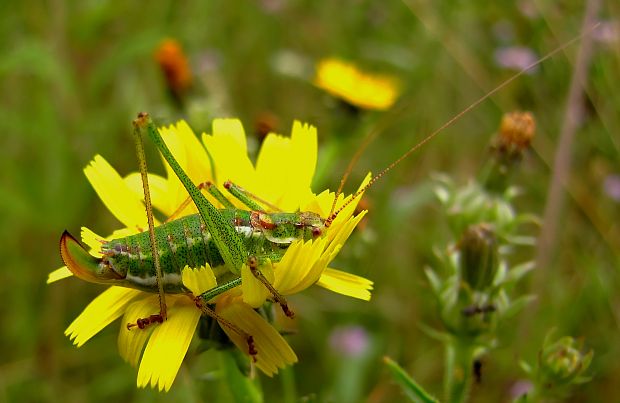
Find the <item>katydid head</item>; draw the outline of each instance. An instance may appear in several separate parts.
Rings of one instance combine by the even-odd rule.
[[[98,258],[91,255],[69,232],[65,230],[62,235],[60,241],[60,249],[62,260],[70,271],[77,277],[88,282],[106,284],[113,284],[124,280],[126,273],[119,273],[109,264],[105,258]]]

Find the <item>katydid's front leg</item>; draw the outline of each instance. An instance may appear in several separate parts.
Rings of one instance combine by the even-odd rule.
[[[142,134],[146,133],[160,151],[187,191],[197,208],[203,220],[227,267],[236,275],[240,275],[242,266],[246,264],[251,267],[250,254],[245,245],[241,236],[230,223],[220,213],[214,205],[210,203],[188,176],[176,160],[165,143],[158,130],[147,113],[140,113],[134,123],[136,129]],[[284,299],[262,275],[256,268],[253,273],[269,290],[282,307],[285,313],[290,316],[292,314],[288,308]]]
[[[259,263],[259,259],[253,255],[248,258],[248,266],[251,272],[270,292],[273,296],[276,301],[281,307],[285,315],[290,318],[294,318],[294,312],[290,310],[287,303],[285,298],[279,293],[277,291],[260,270]]]
[[[142,329],[153,323],[162,323],[167,317],[167,308],[165,300],[165,294],[163,286],[164,279],[160,265],[154,229],[154,222],[148,182],[148,172],[142,138],[142,132],[134,120],[134,128],[133,132],[140,172],[142,180],[149,235],[152,255],[156,273],[156,280],[158,289],[160,308],[159,314],[150,315],[148,318],[139,318],[135,324],[128,324],[127,327],[130,328],[136,326]]]

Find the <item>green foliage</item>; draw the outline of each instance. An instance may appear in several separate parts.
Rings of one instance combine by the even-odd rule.
[[[388,357],[384,357],[384,362],[389,369],[395,382],[399,384],[406,396],[412,401],[416,403],[436,403],[438,401],[430,395],[405,372],[398,364]]]

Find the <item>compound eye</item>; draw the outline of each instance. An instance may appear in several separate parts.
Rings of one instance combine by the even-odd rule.
[[[322,233],[322,232],[321,228],[315,227],[313,227],[312,230],[312,234],[315,238],[321,235]]]

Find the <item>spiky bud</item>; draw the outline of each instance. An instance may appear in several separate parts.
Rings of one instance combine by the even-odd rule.
[[[491,227],[487,224],[478,224],[470,226],[466,229],[459,243],[460,255],[459,263],[462,281],[466,283],[474,290],[482,291],[491,286],[498,269],[499,263],[497,239]]]
[[[529,147],[532,139],[534,137],[536,125],[533,115],[529,112],[517,112],[519,111],[504,114],[500,126],[500,131],[498,140],[499,146],[509,150],[522,151]]]
[[[592,351],[585,353],[579,350],[580,346],[578,342],[572,337],[563,337],[554,342],[546,341],[540,354],[539,359],[539,366],[541,381],[543,385],[558,387],[581,383],[590,379],[583,375],[589,366],[593,355]]]
[[[501,194],[510,185],[510,177],[515,168],[522,159],[525,151],[529,146],[535,134],[536,125],[533,115],[529,112],[512,112],[504,114],[500,126],[498,136],[492,142],[491,146],[492,160],[488,167],[484,172],[483,179],[483,183],[485,188],[490,191]]]

